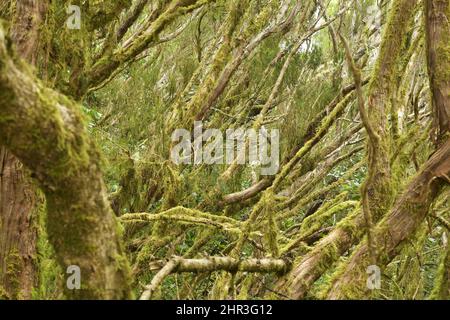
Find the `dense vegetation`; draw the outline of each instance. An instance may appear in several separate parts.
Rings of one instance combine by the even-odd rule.
[[[4,299],[298,299],[448,299],[450,295],[450,247],[448,239],[450,224],[450,0],[0,0],[0,297]],[[279,171],[265,176],[261,163],[176,164],[171,157],[175,129],[193,130],[200,120],[206,128],[229,129],[279,130]],[[73,265],[80,269],[80,290],[67,285]],[[251,146],[244,138],[244,151]]]

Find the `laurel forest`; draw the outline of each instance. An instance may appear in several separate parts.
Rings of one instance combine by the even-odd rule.
[[[450,0],[21,0],[0,0],[0,298],[5,299],[283,299],[450,299]]]

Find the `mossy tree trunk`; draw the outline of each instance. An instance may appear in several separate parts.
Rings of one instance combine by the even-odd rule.
[[[433,104],[436,122],[438,129],[438,136],[443,138],[446,133],[450,132],[450,39],[450,27],[449,23],[450,15],[450,2],[447,0],[425,0],[425,5],[427,49],[428,70],[429,74],[430,86],[433,96]]]
[[[412,21],[414,9],[417,4],[416,0],[397,0],[392,3],[389,20],[385,28],[382,42],[375,69],[369,84],[367,107],[364,124],[369,137],[368,150],[368,159],[369,173],[362,190],[363,196],[367,201],[365,210],[369,209],[367,214],[363,214],[351,216],[320,242],[318,246],[299,261],[287,278],[279,281],[277,287],[285,292],[291,297],[299,299],[304,297],[313,283],[343,254],[357,241],[361,238],[361,230],[366,230],[371,227],[367,218],[369,214],[371,222],[379,221],[392,205],[394,193],[390,165],[391,142],[387,125],[387,116],[388,104],[395,73],[395,67],[401,58],[403,43]],[[376,242],[371,244],[371,250],[376,247]]]
[[[368,231],[369,244],[372,258],[375,258],[377,243],[371,239],[371,232],[372,224],[380,220],[392,206],[395,193],[395,189],[390,162],[392,141],[387,124],[387,116],[389,108],[389,102],[392,95],[397,67],[403,54],[404,43],[410,29],[417,3],[417,0],[397,0],[392,2],[389,18],[383,34],[383,38],[375,69],[369,87],[367,103],[367,120],[363,115],[366,111],[360,111],[368,136],[368,174],[361,191],[362,197],[362,205]],[[365,109],[364,104],[360,109]]]
[[[0,140],[32,173],[46,197],[48,210],[47,223],[48,236],[55,250],[57,259],[64,271],[71,265],[79,266],[81,273],[81,290],[66,290],[66,295],[70,298],[119,299],[130,297],[129,276],[128,264],[121,245],[119,226],[109,205],[100,167],[101,163],[100,155],[87,133],[80,107],[69,99],[46,87],[33,76],[26,65],[14,57],[9,39],[5,39],[4,31],[0,28]]]
[[[36,188],[30,178],[28,172],[18,159],[4,147],[0,145],[0,296],[15,299],[29,299],[33,288],[37,281],[36,254],[36,240],[37,236],[36,221],[36,214],[39,203],[36,194]],[[28,0],[18,0],[15,5],[15,12],[11,28],[11,36],[19,55],[30,64],[36,65],[39,43],[40,29],[47,7],[46,1]]]
[[[428,65],[433,104],[436,111],[437,121],[441,135],[436,139],[442,143],[438,149],[422,167],[418,174],[411,180],[404,192],[386,218],[381,221],[374,231],[374,238],[379,247],[379,267],[386,265],[398,254],[402,244],[411,237],[422,223],[429,211],[431,205],[446,184],[450,184],[450,137],[447,136],[450,105],[450,59],[449,40],[450,0],[426,0],[425,5],[427,35],[426,33]],[[353,254],[341,272],[337,274],[328,293],[328,299],[362,298],[366,296],[368,292],[366,284],[367,277],[366,270],[370,264],[369,249],[367,242],[363,242]]]
[[[437,273],[435,280],[435,285],[433,289],[432,293],[430,297],[431,299],[440,300],[446,300],[450,299],[450,245],[448,239],[449,232],[447,233],[446,243],[443,241],[444,250],[442,254],[440,263],[438,268]]]
[[[39,32],[45,25],[46,31],[43,35],[43,47],[50,52],[51,61],[43,61],[46,77],[48,70],[52,73],[55,66],[68,65],[67,69],[59,71],[56,67],[54,73],[55,82],[49,81],[49,86],[55,86],[60,91],[80,101],[87,91],[106,81],[121,66],[158,42],[158,35],[177,18],[192,11],[208,2],[195,0],[161,1],[153,12],[145,18],[145,27],[128,39],[124,48],[118,43],[135,23],[150,1],[140,1],[133,6],[131,0],[98,2],[93,3],[76,1],[49,2],[34,0],[19,0],[17,6],[16,15],[4,15],[16,28],[12,33],[13,42],[22,54],[30,64],[36,63],[38,55]],[[93,236],[98,231],[94,226],[98,223],[106,230],[112,229],[109,235],[113,244],[105,251],[110,252],[119,251],[112,256],[122,256],[116,233],[114,219],[111,214],[99,167],[99,157],[87,137],[83,136],[90,153],[83,156],[83,164],[77,163],[74,170],[68,170],[69,177],[55,177],[58,181],[49,189],[42,186],[49,171],[41,176],[37,176],[35,162],[31,165],[23,160],[23,155],[14,150],[17,144],[9,141],[3,142],[8,129],[4,126],[0,143],[8,147],[2,149],[2,155],[7,153],[11,157],[18,157],[37,179],[47,198],[49,236],[63,269],[70,264],[79,264],[66,261],[66,256],[79,255],[75,260],[88,258],[101,264],[105,262],[105,257],[99,258],[103,253],[90,254],[88,250],[77,249],[73,253],[61,239],[68,238],[66,221],[55,219],[55,207],[60,207],[68,211],[75,208],[81,212],[87,212],[86,223],[91,222],[90,231],[77,230],[73,238],[81,240],[84,232],[93,238],[86,241],[86,248],[93,249],[97,244],[110,242],[100,239],[95,246]],[[86,285],[87,293],[81,293],[82,297],[92,297],[103,298],[128,296],[127,273],[121,265],[117,266],[113,261],[98,279],[88,279]],[[36,108],[36,113],[46,103],[60,109],[62,115],[67,117],[67,105],[79,108],[65,97],[52,92],[50,96],[57,96],[54,101],[48,101],[47,97],[39,94],[45,90],[45,96],[50,89],[38,84],[36,94],[25,102]],[[64,25],[67,19],[66,8],[68,4],[80,5],[82,13],[82,25],[80,30],[74,30],[70,33],[59,33],[59,27]],[[104,48],[98,52],[91,52],[95,32],[108,30],[113,31],[111,38],[105,38]],[[45,23],[41,23],[34,15],[48,3],[50,13]],[[70,53],[70,60],[53,43],[54,39],[68,47],[76,47],[75,51]],[[16,61],[17,69],[27,75],[30,84],[38,80],[30,74],[27,68]],[[87,259],[80,265],[83,274],[92,274],[98,267],[89,266]],[[79,129],[80,133],[84,132],[81,124],[76,128],[72,126],[71,119],[63,118],[66,129]],[[54,155],[69,158],[78,154],[68,147],[66,155]],[[121,293],[105,293],[101,291],[109,288],[113,291],[121,287],[125,290]],[[3,203],[9,206],[14,203],[10,195]],[[70,81],[66,83],[65,76],[70,68]],[[22,94],[28,95],[30,87],[24,87]],[[126,16],[123,21],[116,20],[123,12]],[[25,202],[31,208],[33,200],[28,198]],[[22,230],[33,230],[28,226],[21,226]],[[46,138],[42,136],[33,135],[33,139]],[[105,214],[106,223],[98,217]],[[69,220],[76,220],[75,216],[67,215]],[[92,283],[96,281],[105,283],[97,286]],[[63,189],[62,194],[55,197],[56,193]],[[97,287],[99,292],[88,292]],[[115,275],[114,268],[122,271]],[[70,295],[80,295],[76,292],[69,292]],[[13,184],[9,181],[7,185],[12,188]],[[22,167],[16,158],[16,165]],[[8,232],[15,229],[8,226]],[[95,196],[90,194],[93,189]],[[5,115],[7,110],[1,110]],[[7,102],[6,95],[3,102]],[[79,197],[69,195],[73,193]],[[73,241],[75,246],[79,242]],[[0,123],[6,120],[1,118]],[[77,138],[70,136],[78,142]],[[12,166],[8,160],[7,165]]]
[[[0,147],[0,267],[0,297],[10,299],[27,299],[31,297],[31,292],[36,283],[36,239],[37,237],[34,219],[36,216],[34,210],[36,206],[36,192],[31,181],[23,166],[15,156],[4,147]]]
[[[446,183],[450,172],[450,138],[446,143],[430,158],[419,173],[412,179],[403,195],[399,199],[390,213],[374,230],[374,238],[379,245],[380,255],[378,261],[380,267],[386,264],[398,254],[402,244],[414,233],[424,220],[431,205]],[[371,263],[369,248],[366,240],[355,251],[343,269],[336,276],[328,293],[328,299],[355,299],[366,297],[369,290],[367,286],[367,268]]]

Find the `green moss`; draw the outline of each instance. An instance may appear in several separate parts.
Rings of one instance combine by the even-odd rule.
[[[18,277],[23,271],[23,264],[22,259],[19,253],[17,248],[12,248],[9,252],[6,257],[6,275],[8,286],[10,287],[9,290],[10,293],[14,294],[14,296],[9,296],[10,299],[20,299],[20,281]]]
[[[435,277],[435,282],[433,290],[430,295],[429,299],[434,300],[445,300],[449,299],[450,295],[450,286],[449,288],[450,281],[449,277],[450,269],[450,246],[448,243],[447,246],[448,247],[443,249],[440,261]]]
[[[357,205],[357,202],[353,201],[343,201],[347,196],[347,191],[335,197],[332,201],[328,202],[312,215],[308,217],[303,221],[300,229],[300,233],[302,237],[312,234],[320,229],[326,222],[330,217],[336,213],[344,210],[350,207]]]
[[[44,226],[46,225],[47,216],[45,202],[42,202],[42,205],[38,207],[39,226],[38,230],[37,247],[37,251],[38,255],[37,260],[39,272],[39,279],[38,286],[33,291],[32,298],[38,300],[63,299],[63,294],[61,288],[63,287],[64,277],[64,273],[60,266],[58,265],[53,248],[49,242],[47,233]]]

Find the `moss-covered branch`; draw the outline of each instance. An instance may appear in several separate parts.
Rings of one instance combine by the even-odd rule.
[[[290,264],[284,260],[278,259],[251,259],[241,260],[228,257],[211,257],[200,259],[185,259],[178,257],[174,257],[161,267],[161,262],[151,263],[152,268],[160,268],[162,269],[156,274],[141,296],[140,300],[149,300],[158,287],[164,279],[166,277],[172,273],[192,272],[197,273],[220,271],[226,271],[232,273],[240,272],[263,273],[271,273],[284,274],[289,270]]]
[[[448,0],[425,0],[424,3],[426,24],[426,34],[428,69],[430,84],[433,96],[433,103],[436,127],[438,127],[438,140],[442,138],[446,133],[450,132],[450,32],[449,28],[450,8],[450,4]]]
[[[133,59],[158,40],[159,34],[173,21],[180,16],[188,13],[209,2],[215,1],[213,0],[177,0],[171,2],[164,12],[156,19],[151,24],[143,33],[138,36],[125,48],[119,48],[108,54],[108,53],[99,60],[88,70],[84,74],[81,78],[79,91],[75,96],[83,96],[90,87],[96,87],[104,81],[118,68],[125,63]]]
[[[449,183],[447,178],[450,174],[450,138],[427,162],[416,176],[409,183],[404,193],[396,202],[395,206],[386,218],[381,221],[374,231],[374,240],[379,246],[379,259],[380,267],[385,265],[393,259],[398,252],[401,244],[405,242],[416,230],[425,218],[432,203],[445,185]],[[329,299],[358,298],[366,296],[369,290],[366,285],[367,279],[366,269],[370,264],[369,250],[367,242],[363,242],[352,255],[349,261],[336,275],[328,293]]]
[[[198,210],[181,207],[176,207],[156,214],[142,213],[132,213],[121,216],[121,220],[125,222],[144,221],[174,221],[182,223],[197,224],[221,229],[235,233],[240,233],[241,222],[232,218],[202,212]]]

